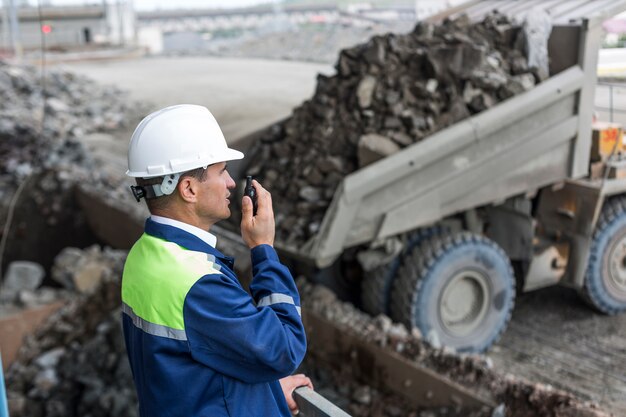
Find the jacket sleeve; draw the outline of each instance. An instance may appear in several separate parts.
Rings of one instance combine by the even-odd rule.
[[[213,274],[204,276],[191,288],[186,297],[184,307],[185,328],[191,353],[194,359],[223,374],[247,383],[256,383],[273,381],[291,374],[300,364],[306,351],[306,337],[300,315],[299,296],[293,279],[287,267],[281,264],[272,246],[262,245],[252,249],[253,280],[250,287],[253,298],[233,279],[223,274]]]

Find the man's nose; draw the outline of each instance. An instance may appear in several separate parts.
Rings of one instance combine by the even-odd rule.
[[[230,189],[237,187],[235,182],[228,172],[228,171],[226,172],[228,176],[227,181],[227,188]]]

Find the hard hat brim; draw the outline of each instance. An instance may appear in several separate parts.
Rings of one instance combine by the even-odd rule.
[[[204,160],[199,160],[192,163],[185,164],[178,169],[166,172],[161,172],[157,173],[144,171],[133,171],[127,170],[126,175],[131,177],[152,178],[175,173],[180,173],[203,167],[209,166],[218,163],[244,159],[244,154],[236,149],[226,148],[220,152],[220,155],[211,155],[211,158]]]

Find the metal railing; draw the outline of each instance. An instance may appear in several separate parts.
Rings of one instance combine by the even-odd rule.
[[[300,387],[295,390],[293,395],[299,409],[299,416],[306,417],[351,417],[351,416],[319,394],[308,387]]]

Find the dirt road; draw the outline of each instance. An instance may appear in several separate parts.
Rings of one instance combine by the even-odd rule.
[[[102,62],[88,62],[65,64],[62,68],[88,76],[103,84],[111,84],[131,92],[132,97],[143,102],[153,103],[152,110],[175,104],[187,103],[205,105],[213,112],[228,140],[234,140],[290,115],[293,108],[313,94],[318,73],[330,74],[335,71],[329,66],[319,64],[248,59],[197,57],[181,57],[173,58],[161,57]]]

